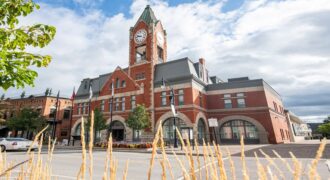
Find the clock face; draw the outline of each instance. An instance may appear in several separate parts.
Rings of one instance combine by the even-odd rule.
[[[145,29],[141,29],[137,31],[134,37],[135,42],[138,44],[139,44],[145,41],[146,37],[147,37],[147,33]]]
[[[158,44],[162,46],[164,42],[164,38],[162,33],[161,32],[157,32],[157,40]]]

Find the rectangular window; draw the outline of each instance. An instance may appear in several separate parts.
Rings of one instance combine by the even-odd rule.
[[[202,97],[202,93],[200,91],[199,94],[199,103],[201,108],[203,105]]]
[[[225,108],[232,108],[232,103],[231,99],[226,99],[224,100]]]
[[[239,97],[244,97],[244,93],[237,93],[236,96]]]
[[[69,119],[70,118],[70,114],[71,110],[67,109],[64,110],[63,119]]]
[[[277,103],[275,102],[273,102],[274,106],[274,109],[277,113],[278,111]]]
[[[104,100],[101,100],[101,107],[100,108],[102,112],[103,112],[105,108],[105,104]]]
[[[145,79],[144,73],[137,73],[135,79],[138,80]]]
[[[89,114],[89,103],[85,103],[85,114]]]
[[[246,107],[245,103],[245,99],[237,99],[237,102],[238,108],[245,108]]]
[[[184,105],[184,91],[185,90],[181,89],[179,90],[178,91],[178,101],[179,105]]]
[[[115,111],[119,111],[120,109],[119,98],[115,98]]]
[[[224,98],[230,98],[231,96],[231,94],[224,94]]]
[[[283,141],[285,139],[283,130],[281,128],[280,131],[282,139]]]
[[[112,98],[110,98],[109,101],[109,112],[113,111],[112,110],[112,104],[113,106],[112,102]]]
[[[166,91],[162,92],[161,93],[161,104],[162,106],[166,106],[167,105],[166,98]]]
[[[122,100],[121,103],[121,110],[124,111],[125,111],[125,97],[122,97],[121,100]]]
[[[136,96],[131,96],[131,109],[134,109],[136,106]]]
[[[82,104],[78,103],[78,113],[80,116],[81,112],[81,105]]]

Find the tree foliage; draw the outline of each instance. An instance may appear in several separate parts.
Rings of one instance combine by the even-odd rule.
[[[326,123],[323,124],[318,126],[317,131],[323,134],[330,134],[330,122]]]
[[[7,127],[12,130],[26,131],[31,132],[37,133],[38,132],[44,127],[45,127],[47,123],[45,118],[44,117],[40,115],[40,113],[30,108],[24,108],[17,114],[18,115],[11,118],[7,121],[6,122]]]
[[[6,90],[10,87],[24,88],[27,85],[34,85],[34,79],[38,76],[37,72],[31,69],[32,66],[41,67],[45,67],[51,62],[51,56],[26,52],[26,47],[37,47],[42,48],[49,44],[53,39],[56,32],[56,28],[52,26],[42,24],[38,24],[27,26],[16,27],[19,23],[18,17],[22,16],[26,16],[35,10],[41,8],[31,0],[1,0],[0,3],[0,87]]]
[[[127,126],[135,130],[139,130],[144,129],[150,126],[150,118],[149,114],[144,105],[137,105],[137,107],[133,109],[133,110],[129,115],[128,119],[126,122]]]
[[[97,108],[95,109],[94,110],[94,132],[95,134],[98,133],[102,130],[107,129],[106,121],[104,117],[103,116],[102,112]],[[87,130],[85,131],[89,131],[91,123],[90,119],[89,117],[86,123],[86,126]],[[95,138],[95,135],[94,136]]]

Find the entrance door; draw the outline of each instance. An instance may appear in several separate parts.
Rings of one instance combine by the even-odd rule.
[[[112,132],[112,136],[115,141],[123,141],[125,138],[125,127],[123,123],[119,121],[113,121],[111,125]]]

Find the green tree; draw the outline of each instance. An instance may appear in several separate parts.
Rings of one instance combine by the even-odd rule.
[[[324,135],[330,135],[330,122],[326,123],[323,124],[318,126],[317,130],[318,132],[323,134]]]
[[[45,91],[45,96],[48,96],[49,94],[49,89],[48,87]]]
[[[41,8],[31,0],[1,0],[0,3],[0,87],[5,90],[11,87],[23,88],[27,85],[34,85],[34,81],[38,74],[33,70],[32,66],[41,67],[45,67],[51,62],[51,56],[47,55],[43,55],[26,52],[26,47],[37,47],[42,48],[49,44],[53,39],[56,32],[56,28],[52,26],[42,24],[38,24],[27,26],[16,27],[19,23],[18,19],[22,16],[26,16],[35,10]]]
[[[20,96],[22,98],[26,97],[25,96],[25,91],[23,91]]]
[[[330,114],[326,119],[325,118],[323,122],[325,123],[329,123],[330,121]]]
[[[150,126],[150,118],[149,114],[144,105],[137,105],[137,107],[133,109],[132,113],[131,111],[128,118],[126,122],[127,126],[134,130],[132,131],[137,131],[138,135],[140,132],[140,130],[144,129]]]
[[[23,131],[27,131],[27,135],[26,138],[31,139],[33,134],[39,132],[42,128],[46,126],[47,122],[45,118],[44,117],[40,115],[40,113],[30,108],[24,108],[17,114],[18,115],[11,118],[7,121],[6,122],[7,127],[12,130],[21,131],[25,132]]]
[[[96,135],[100,133],[101,130],[107,129],[106,121],[104,117],[103,116],[102,112],[97,108],[95,108],[94,111],[94,143],[95,141],[97,136]],[[85,130],[89,131],[91,123],[90,119],[89,117],[86,123],[86,127],[87,129]]]

